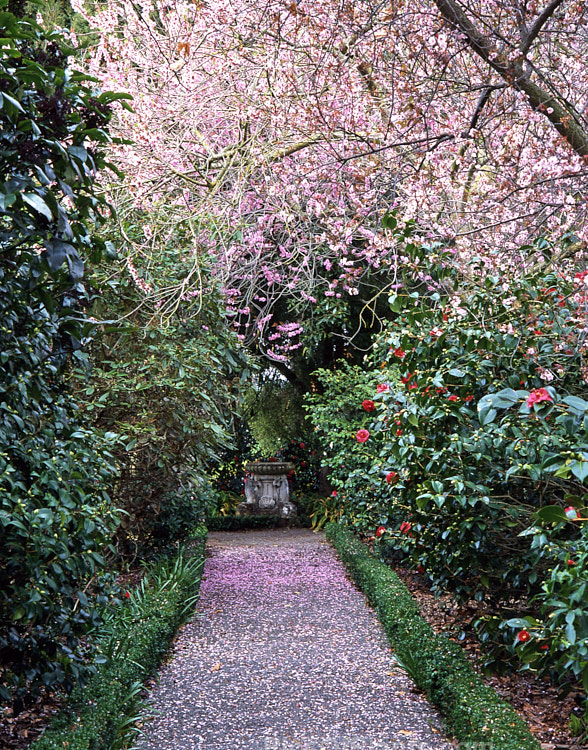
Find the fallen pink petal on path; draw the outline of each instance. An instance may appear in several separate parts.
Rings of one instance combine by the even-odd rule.
[[[375,613],[367,605],[364,597],[345,576],[344,566],[322,536],[305,529],[231,533],[219,532],[209,534],[209,551],[197,614],[178,636],[169,662],[164,667],[149,702],[157,714],[145,727],[146,734],[138,745],[143,750],[311,750],[322,748],[360,748],[364,750],[450,750],[438,714],[397,666]]]

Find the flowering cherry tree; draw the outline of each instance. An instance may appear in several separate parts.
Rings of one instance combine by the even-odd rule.
[[[382,228],[382,217],[393,208],[402,220],[414,219],[427,238],[451,244],[459,261],[478,254],[489,268],[513,269],[547,259],[519,248],[539,233],[569,237],[567,253],[576,253],[587,238],[585,192],[587,175],[588,11],[585,2],[520,0],[418,0],[410,2],[326,0],[319,4],[307,2],[232,0],[115,0],[89,14],[80,0],[71,0],[75,9],[85,15],[98,39],[86,62],[103,86],[133,94],[133,111],[118,110],[118,131],[133,144],[115,147],[114,159],[127,174],[127,181],[116,197],[122,214],[142,212],[143,239],[133,242],[131,266],[153,300],[165,309],[171,290],[156,288],[158,231],[172,235],[179,222],[190,227],[185,267],[194,269],[198,256],[211,257],[227,298],[229,312],[241,337],[284,368],[313,325],[317,342],[331,329],[350,340],[359,328],[369,328],[378,315],[377,300],[399,287],[398,269],[405,263],[403,221],[388,220]],[[178,295],[200,294],[198,273],[188,270],[185,281],[172,291]]]

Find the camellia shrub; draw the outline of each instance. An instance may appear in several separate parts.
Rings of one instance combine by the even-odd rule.
[[[376,405],[372,397],[377,389],[379,374],[358,366],[353,366],[342,361],[332,370],[319,370],[316,374],[323,393],[309,394],[306,398],[306,408],[314,427],[314,434],[322,448],[321,461],[328,473],[328,481],[334,488],[332,495],[343,510],[346,519],[359,529],[365,531],[388,520],[388,487],[381,482],[381,466],[376,459],[382,449],[382,432],[366,430],[367,426],[371,426]]]
[[[396,315],[370,359],[371,391],[366,392],[355,377],[340,372],[337,391],[326,389],[327,396],[315,397],[310,413],[325,449],[340,457],[337,479],[344,503],[344,519],[359,531],[373,536],[382,553],[400,556],[429,577],[434,590],[452,589],[460,598],[475,598],[502,609],[511,625],[504,626],[513,651],[525,655],[532,647],[518,639],[517,613],[523,600],[532,625],[525,628],[560,673],[586,674],[585,609],[583,603],[586,574],[581,523],[571,523],[565,508],[582,518],[585,503],[583,483],[588,473],[584,392],[587,372],[583,363],[584,345],[579,328],[586,306],[585,273],[575,270],[553,272],[545,259],[558,249],[543,240],[525,251],[535,262],[534,270],[514,276],[512,268],[502,276],[486,275],[475,259],[459,271],[449,248],[407,245],[404,284],[389,300]],[[371,410],[362,413],[362,403],[368,398]]]

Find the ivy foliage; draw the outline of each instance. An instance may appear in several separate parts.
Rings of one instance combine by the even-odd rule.
[[[0,0],[0,322],[0,653],[1,699],[14,699],[16,709],[27,694],[58,685],[70,687],[88,670],[81,639],[96,620],[96,608],[105,592],[106,578],[103,574],[103,556],[117,519],[103,486],[114,472],[106,438],[84,426],[64,381],[66,370],[83,365],[81,346],[90,329],[85,324],[86,291],[81,283],[85,258],[98,259],[102,248],[91,236],[92,227],[108,213],[106,201],[95,189],[96,172],[106,166],[103,147],[109,140],[106,128],[114,95],[98,93],[67,65],[67,52],[58,33],[46,34],[34,21],[16,17],[22,4]]]

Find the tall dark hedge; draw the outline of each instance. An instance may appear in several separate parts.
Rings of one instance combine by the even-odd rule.
[[[31,20],[21,18],[22,2],[0,0],[0,269],[0,698],[21,707],[27,696],[58,685],[68,688],[84,677],[88,662],[81,639],[92,625],[106,585],[102,559],[116,523],[116,516],[102,487],[114,470],[105,439],[81,424],[67,387],[67,375],[84,365],[83,343],[92,330],[83,312],[89,296],[82,284],[85,258],[97,260],[103,249],[90,232],[109,214],[106,201],[95,188],[96,175],[105,165],[103,146],[109,141],[107,130],[113,96],[97,92],[67,65],[67,52],[58,33],[45,33]]]

